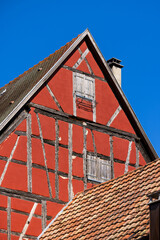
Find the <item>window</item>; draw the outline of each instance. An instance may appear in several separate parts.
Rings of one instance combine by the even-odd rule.
[[[90,101],[94,100],[94,84],[95,80],[92,78],[83,74],[77,73],[75,73],[75,91],[76,97],[79,97],[87,99],[85,100],[90,100]]]
[[[96,157],[92,155],[88,155],[87,158],[87,175],[89,180],[92,180],[100,182],[104,182],[111,179],[111,165],[109,160],[104,160]]]
[[[95,112],[95,79],[87,75],[75,72],[73,74],[73,86],[74,110],[74,115],[76,115],[76,107],[79,108],[80,108],[86,111]]]

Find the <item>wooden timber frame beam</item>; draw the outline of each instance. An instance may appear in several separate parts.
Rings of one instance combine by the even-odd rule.
[[[37,238],[38,237],[34,236],[24,234],[23,239],[35,239],[36,240]],[[10,231],[10,233],[13,237],[14,236],[20,237],[21,233],[13,231]],[[8,230],[2,229],[0,229],[0,233],[4,233],[8,235],[9,236],[7,237],[11,236],[9,235],[8,234]],[[9,238],[8,239],[9,240]]]
[[[107,156],[102,154],[96,153],[96,156],[104,160],[106,160],[111,161],[110,156]],[[32,163],[32,167],[38,169],[40,169],[46,171],[46,170],[45,166],[39,165],[41,164]],[[11,161],[11,162],[22,165],[27,165],[27,163],[20,160],[17,160],[12,158]],[[46,139],[43,139],[44,143],[48,144],[52,146],[55,146],[55,141]],[[83,158],[83,154],[73,151],[72,154],[72,156],[79,157],[79,158]],[[68,174],[64,172],[60,171],[57,171],[58,176],[67,177],[68,179]],[[26,136],[26,133],[21,131],[15,131],[15,134],[19,136]],[[78,180],[84,181],[84,179],[83,177],[79,177],[74,175],[72,175],[72,178]],[[115,158],[114,157],[114,162],[118,162],[119,163],[124,164],[126,163],[122,160]],[[2,160],[7,162],[8,160],[8,158],[6,157],[0,156],[0,160]],[[60,147],[68,149],[68,145],[60,144],[59,143],[59,147]],[[48,167],[48,172],[56,173],[56,170],[49,168]],[[87,155],[88,154],[95,156],[95,152],[93,152],[87,151]],[[32,138],[36,138],[39,139],[41,138],[35,135],[32,135]],[[136,167],[136,165],[131,163],[128,164],[131,166]],[[91,182],[95,180],[87,180]],[[141,166],[140,163],[139,166]]]
[[[6,207],[0,207],[0,210],[5,212],[9,212],[9,215],[11,211],[12,212],[20,214],[27,216],[29,216],[29,212],[26,212],[24,208],[24,211],[15,209],[13,208],[9,209],[9,203],[6,209]],[[42,219],[42,215],[34,213],[33,215],[35,218]],[[51,220],[52,218],[52,216],[50,216],[46,215],[46,218],[47,220]],[[43,202],[47,203],[45,202],[47,201],[42,201],[41,205],[42,203],[42,209],[43,207]],[[8,199],[11,198],[13,197],[8,197]],[[46,212],[44,213],[46,214]]]
[[[68,67],[70,66],[63,65],[62,68],[66,69],[73,72],[84,74],[87,76],[97,79],[98,79],[104,82],[107,82],[107,80],[101,77],[97,76],[92,73],[87,73],[81,70],[73,68],[74,67]]]
[[[25,119],[26,119],[30,120],[27,118],[30,117],[29,111],[31,106],[34,107],[36,112],[54,118],[58,120],[59,119],[72,124],[76,124],[82,127],[83,129],[85,123],[86,128],[90,129],[91,131],[93,130],[105,133],[110,135],[110,137],[115,136],[121,138],[127,139],[129,141],[134,141],[136,144],[137,150],[140,151],[147,162],[150,162],[149,156],[147,154],[140,140],[136,135],[132,134],[119,130],[103,125],[87,121],[84,119],[76,117],[74,117],[71,115],[63,113],[43,106],[31,103],[19,114],[9,126],[2,135],[1,141],[2,141],[8,136],[10,132],[14,131],[17,126]],[[43,142],[55,146],[55,142],[44,138]],[[15,134],[19,136],[28,134],[28,133],[21,131],[16,131]],[[98,153],[97,156],[102,158],[103,159],[111,160],[108,157]],[[11,161],[19,164],[23,164],[25,163],[18,160],[13,159]],[[66,177],[69,177],[65,173],[58,171],[58,175]],[[40,168],[44,170],[46,170],[42,168],[44,167],[37,164],[33,164],[33,167],[38,168]],[[73,152],[72,154],[79,157],[83,158],[83,157],[80,153]],[[115,162],[123,163],[124,162],[119,159],[114,159]],[[67,148],[69,147],[64,145],[60,143],[59,143],[60,148],[61,147]],[[30,139],[31,137],[35,138],[39,138],[38,136],[31,134]],[[4,159],[2,160],[8,161],[8,159],[4,157],[0,157],[0,159]],[[80,178],[76,176],[73,176],[74,179],[78,179]],[[52,168],[48,170],[52,172]],[[132,166],[131,162],[128,164]],[[84,179],[80,179],[80,180],[84,181]],[[30,186],[29,189],[30,191]]]
[[[38,104],[30,103],[27,105],[27,109],[28,108],[32,107],[35,108],[35,113],[39,113],[46,116],[59,120],[78,125],[82,127],[83,128],[85,122],[87,130],[88,129],[97,131],[102,132],[109,135],[109,136],[113,136],[135,142],[136,145],[139,151],[141,151],[141,152],[147,163],[149,163],[151,160],[150,155],[149,157],[148,153],[144,147],[143,143],[141,142],[141,138],[134,134],[121,130],[108,126],[93,122],[79,117],[75,116],[62,112],[43,106]]]
[[[35,93],[49,81],[51,77],[53,77],[60,68],[63,67],[66,62],[75,51],[79,49],[80,45],[85,41],[89,50],[92,54],[95,60],[98,64],[104,76],[105,81],[107,81],[118,101],[120,105],[126,114],[126,115],[135,131],[137,136],[141,139],[141,144],[148,157],[149,161],[155,160],[158,156],[155,150],[149,140],[146,134],[136,116],[128,101],[123,92],[106,61],[99,49],[96,43],[89,30],[87,28],[83,33],[79,35],[75,41],[58,60],[50,69],[47,73],[45,73],[39,81],[30,89],[25,97],[19,101],[15,108],[11,110],[11,111],[7,116],[0,124],[0,130],[2,134],[6,128],[9,122],[11,122],[17,113],[22,110],[27,103],[33,98]]]
[[[5,195],[11,197],[19,198],[25,200],[32,201],[37,203],[41,203],[43,200],[45,201],[56,202],[54,203],[64,204],[68,203],[61,200],[54,198],[46,197],[44,196],[31,193],[22,191],[20,190],[16,190],[3,187],[0,187],[0,193],[1,195]]]
[[[35,108],[35,113],[37,113],[53,118],[64,121],[70,123],[78,125],[82,127],[84,126],[84,121],[88,129],[97,131],[105,133],[111,136],[115,136],[121,138],[126,139],[130,141],[135,141],[139,142],[140,140],[140,138],[139,138],[134,134],[117,129],[110,127],[97,123],[81,118],[77,117],[75,117],[72,115],[71,115],[57,111],[41,105],[32,103],[29,103],[28,106],[31,107]]]

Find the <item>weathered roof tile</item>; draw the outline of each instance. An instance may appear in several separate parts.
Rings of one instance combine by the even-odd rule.
[[[160,159],[159,159],[151,163],[134,171],[128,173],[120,177],[94,187],[91,189],[78,194],[60,215],[45,232],[40,239],[46,240],[53,239],[115,239],[139,239],[143,236],[147,236],[149,233],[149,209],[148,204],[149,200],[147,196],[150,193],[160,190]]]

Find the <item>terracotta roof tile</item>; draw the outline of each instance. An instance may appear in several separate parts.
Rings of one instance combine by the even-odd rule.
[[[148,204],[149,200],[147,196],[150,193],[160,190],[160,159],[159,159],[151,163],[134,171],[128,173],[116,179],[114,179],[96,186],[91,189],[78,194],[74,198],[59,216],[45,232],[40,239],[46,240],[53,239],[105,239],[109,240],[128,239],[139,239],[143,236],[147,236],[149,233],[149,209]]]

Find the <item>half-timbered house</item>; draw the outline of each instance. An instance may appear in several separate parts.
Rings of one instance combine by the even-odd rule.
[[[0,207],[0,239],[35,239],[51,220],[76,193],[91,187],[97,183],[104,182],[144,165],[158,157],[125,96],[120,86],[122,66],[119,59],[111,59],[106,62],[89,31],[87,30],[51,55],[0,89]]]

